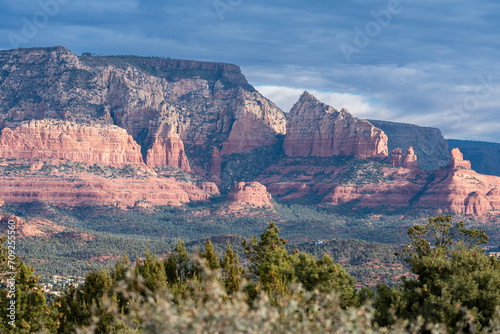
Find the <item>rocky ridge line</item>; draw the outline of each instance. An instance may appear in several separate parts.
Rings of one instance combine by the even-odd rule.
[[[308,92],[304,92],[287,116],[287,127],[284,148],[285,154],[290,157],[307,156],[329,157],[338,155],[343,156],[353,155],[359,158],[384,158],[388,156],[387,137],[382,131],[366,121],[354,117],[345,109],[338,111],[327,105],[322,103]]]

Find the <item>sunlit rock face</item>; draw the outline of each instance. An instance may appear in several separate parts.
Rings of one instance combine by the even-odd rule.
[[[13,159],[21,158],[32,159],[42,159],[47,158],[68,160],[82,162],[92,165],[98,163],[110,166],[121,167],[128,165],[144,166],[140,148],[133,138],[123,129],[113,125],[96,125],[92,126],[65,121],[49,120],[36,120],[34,121],[24,122],[14,129],[4,128],[0,136],[0,158]]]
[[[284,144],[285,154],[290,157],[303,156],[316,156],[320,157],[341,156],[348,156],[353,155],[360,158],[384,158],[388,156],[387,137],[382,131],[366,121],[354,117],[345,109],[338,111],[322,103],[306,91],[294,106],[287,118],[286,138]]]
[[[226,198],[231,202],[233,202],[245,204],[256,207],[260,207],[271,206],[271,195],[267,191],[265,186],[257,182],[246,183],[244,182],[240,182],[235,185],[230,193]]]
[[[286,128],[286,120],[283,112],[249,85],[238,66],[229,64],[128,56],[95,57],[91,56],[77,56],[64,47],[0,50],[0,129],[19,127],[23,121],[45,119],[49,118],[87,124],[115,125],[124,129],[141,147],[141,152],[144,162],[150,166],[170,165],[188,171],[198,162],[196,154],[201,151],[211,154],[214,146],[222,155],[248,151],[263,146],[276,144],[278,135],[284,135]],[[208,162],[198,167],[207,171],[211,168]]]

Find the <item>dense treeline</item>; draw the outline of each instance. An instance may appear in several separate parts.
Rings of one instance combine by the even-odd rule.
[[[500,264],[496,258],[486,256],[480,246],[488,240],[484,230],[466,228],[463,222],[453,224],[451,216],[437,216],[424,225],[418,225],[407,230],[411,242],[403,248],[400,255],[411,267],[414,276],[403,278],[401,283],[392,288],[382,284],[375,290],[355,288],[353,278],[327,254],[318,259],[310,254],[287,250],[287,241],[279,236],[279,229],[271,222],[259,238],[254,237],[243,242],[242,246],[250,264],[246,270],[240,265],[238,256],[229,242],[222,257],[217,255],[209,239],[196,257],[190,256],[183,242],[180,238],[174,251],[164,260],[148,253],[144,260],[133,263],[126,258],[120,261],[111,269],[92,271],[86,278],[86,284],[79,288],[71,288],[49,305],[37,283],[38,279],[31,268],[15,260],[17,270],[15,299],[17,310],[14,329],[8,322],[8,286],[0,290],[2,305],[0,312],[2,333],[75,333],[228,333],[269,332],[292,333],[359,332],[426,332],[455,333],[496,332],[500,327]],[[4,245],[0,250],[2,271],[7,272],[8,251]]]
[[[307,243],[321,239],[325,240],[360,239],[398,244],[404,242],[404,233],[412,222],[425,221],[427,213],[407,214],[400,220],[401,214],[394,213],[375,217],[370,212],[356,215],[344,213],[340,214],[332,209],[300,205],[275,205],[275,211],[256,210],[244,217],[227,215],[220,215],[222,203],[208,205],[201,207],[158,207],[152,210],[123,210],[110,206],[90,207],[62,208],[38,202],[21,205],[6,207],[6,212],[21,217],[29,222],[32,220],[47,219],[59,227],[89,236],[90,239],[70,237],[66,232],[54,233],[54,229],[46,231],[48,235],[24,238],[18,245],[19,255],[41,275],[48,276],[54,274],[84,276],[92,266],[100,268],[114,264],[116,260],[128,254],[133,261],[136,253],[143,258],[146,246],[154,254],[162,256],[172,250],[179,236],[185,239],[189,250],[194,250],[189,244],[208,237],[224,235],[238,235],[249,238],[253,235],[260,235],[270,221],[277,221],[280,227],[280,234],[301,251],[307,247]],[[348,248],[352,253],[343,264],[351,275],[364,284],[366,269],[358,267],[369,262],[351,261],[352,257],[359,257],[359,252],[364,252],[369,257],[384,258],[383,253],[393,254],[392,248],[379,245],[376,250],[368,249],[363,251],[364,243],[356,246]],[[392,270],[386,274],[388,280],[399,274]],[[330,250],[325,249],[318,252],[318,256]],[[377,270],[377,277],[384,274],[382,270]],[[209,209],[210,214],[199,214]],[[380,267],[387,268],[383,263]]]

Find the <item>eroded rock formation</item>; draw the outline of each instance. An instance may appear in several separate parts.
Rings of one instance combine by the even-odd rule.
[[[191,172],[190,164],[186,155],[183,142],[178,135],[170,135],[165,138],[159,137],[155,139],[153,145],[148,151],[146,160],[148,167],[154,168],[158,166],[172,166],[183,170],[187,172]]]
[[[220,195],[220,192],[218,187],[215,183],[211,182],[203,182],[197,186],[199,187],[199,188],[211,195]]]
[[[383,158],[388,156],[387,137],[381,130],[375,127],[367,121],[355,118],[345,109],[338,111],[322,103],[308,92],[304,92],[287,117],[287,126],[284,146],[285,154],[290,157],[303,156],[311,156],[326,157],[339,155],[344,156],[353,155],[360,158]]]
[[[194,164],[186,159],[198,147],[218,146],[223,154],[248,151],[263,145],[273,145],[278,141],[277,136],[285,134],[286,120],[283,112],[249,85],[238,66],[229,64],[176,60],[168,58],[146,58],[130,56],[110,57],[84,56],[78,57],[64,47],[0,50],[0,129],[7,127],[14,129],[24,120],[51,118],[86,123],[113,124],[125,129],[142,148],[143,159],[151,152],[148,164],[157,166],[168,164],[188,171]],[[208,170],[210,166],[197,166]]]
[[[401,173],[397,170],[384,170],[385,175],[391,178],[383,183],[363,184],[356,185],[344,184],[335,185],[332,189],[324,198],[322,203],[329,204],[340,204],[353,201],[357,201],[359,206],[370,207],[406,207],[410,205],[412,198],[418,194],[425,184],[423,180],[415,178],[415,174]]]
[[[460,168],[467,169],[472,169],[472,167],[470,161],[464,160],[464,159],[463,155],[458,148],[454,148],[451,153],[451,159],[449,168],[452,169],[456,169]]]
[[[492,206],[489,200],[482,194],[474,192],[469,194],[465,201],[465,208],[464,213],[468,215],[481,215],[492,210]]]
[[[20,127],[14,129],[4,128],[0,137],[0,157],[8,159],[17,158],[48,158],[68,160],[82,162],[92,165],[98,163],[111,166],[120,167],[127,165],[144,165],[139,145],[134,140],[124,129],[110,125],[95,125],[91,126],[70,122],[51,120],[35,120],[27,122],[23,122]]]
[[[440,129],[436,128],[417,126],[417,125],[394,122],[367,119],[369,122],[383,131],[388,137],[388,146],[390,151],[399,148],[403,149],[411,146],[415,148],[415,153],[418,157],[419,168],[426,171],[434,171],[443,167],[448,166],[450,158],[450,154],[448,150],[448,144]]]
[[[233,188],[231,192],[226,198],[230,201],[253,206],[258,207],[271,206],[271,195],[267,191],[265,186],[257,182],[252,182],[248,183],[242,182],[238,182]]]
[[[228,137],[224,143],[221,152],[223,154],[229,154],[241,152],[246,152],[262,146],[274,145],[277,141],[276,134],[285,134],[286,128],[286,120],[283,113],[274,104],[257,93],[253,92],[242,92],[241,96],[236,99],[236,108],[234,114],[235,119]]]
[[[440,170],[436,172],[434,181],[430,184],[429,188],[422,197],[418,204],[423,207],[432,208],[439,208],[446,209],[452,212],[475,215],[482,215],[488,212],[500,212],[500,181],[500,177],[479,174],[470,168],[470,162],[463,160],[463,156],[458,149],[453,149],[449,168]]]
[[[220,174],[222,169],[221,168],[222,161],[221,160],[220,153],[217,147],[213,147],[212,156],[210,163],[210,174],[214,175],[218,175]]]
[[[152,177],[145,179],[137,179],[125,178],[109,179],[101,177],[78,174],[78,179],[74,181],[47,177],[16,177],[0,178],[0,186],[2,190],[0,198],[6,204],[17,204],[38,201],[47,202],[55,205],[64,206],[99,205],[115,205],[123,208],[134,207],[137,202],[146,201],[154,205],[168,205],[177,206],[192,202],[201,202],[209,200],[210,194],[192,184],[177,181],[171,178],[166,179]]]
[[[399,167],[403,166],[404,159],[402,149],[398,148],[397,148],[392,151],[392,152],[390,160],[390,164],[395,167]]]
[[[413,147],[410,146],[407,151],[404,161],[403,165],[405,168],[412,169],[417,169],[418,167],[418,163],[417,156],[415,155]]]

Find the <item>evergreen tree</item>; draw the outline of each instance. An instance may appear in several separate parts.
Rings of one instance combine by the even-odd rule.
[[[243,245],[247,257],[251,262],[249,267],[250,275],[254,282],[263,287],[265,291],[271,294],[283,294],[287,292],[287,287],[288,283],[292,282],[294,277],[294,269],[293,267],[296,257],[289,255],[285,247],[287,241],[279,236],[279,231],[274,222],[271,221],[265,232],[262,233],[258,241],[254,235],[250,241],[244,240]]]
[[[214,249],[213,245],[209,239],[205,239],[205,252],[200,252],[200,257],[206,260],[206,264],[209,269],[213,270],[221,268],[219,260],[214,250]]]
[[[349,275],[341,265],[334,263],[332,258],[326,254],[319,260],[310,254],[306,253],[301,253],[298,257],[297,263],[295,265],[295,275],[297,279],[307,290],[311,291],[316,288],[325,293],[329,293],[333,291],[339,293],[341,298],[341,307],[353,306],[357,304],[357,292],[354,279]]]
[[[39,277],[34,274],[34,269],[27,265],[21,264],[16,270],[14,299],[15,301],[15,320],[12,324],[7,323],[12,320],[8,318],[11,297],[9,288],[0,290],[0,297],[2,301],[2,305],[0,311],[0,315],[2,319],[2,325],[0,328],[2,333],[27,333],[38,332],[44,330],[54,331],[57,326],[57,312],[47,304],[42,286],[38,284]]]
[[[132,283],[129,278],[127,274],[136,272],[132,269],[132,265],[128,256],[123,257],[125,258],[119,260],[116,262],[114,270],[111,271],[112,286],[115,287],[119,285],[117,284],[124,283],[127,285],[129,290],[137,291],[138,289],[135,279]],[[116,293],[116,303],[119,309],[122,314],[126,314],[128,311],[129,300],[122,292]],[[130,286],[131,282],[134,286]]]
[[[224,275],[223,276],[223,283],[227,293],[230,297],[234,293],[240,290],[241,286],[241,281],[243,272],[243,268],[240,266],[239,261],[238,255],[233,252],[231,245],[228,240],[227,248],[224,256],[221,260]]]
[[[392,289],[382,285],[378,287],[378,298],[375,304],[377,311],[376,320],[382,325],[392,324],[391,312],[404,319],[415,320],[417,316],[422,316],[428,322],[445,324],[450,332],[473,332],[488,325],[494,314],[496,308],[500,306],[500,264],[496,258],[487,256],[478,246],[486,242],[488,238],[484,230],[467,229],[462,222],[453,225],[451,216],[439,216],[430,218],[428,225],[411,227],[408,231],[411,241],[404,249],[402,253],[406,261],[410,263],[415,279],[407,279],[402,276],[403,281],[399,287]]]
[[[185,244],[183,240],[179,238],[178,243],[173,252],[166,260],[164,264],[167,280],[170,285],[181,285],[186,282],[187,279],[192,278],[199,275],[200,269],[198,265],[190,258],[190,256],[185,247]]]
[[[114,288],[113,281],[108,272],[104,270],[98,271],[93,270],[87,275],[84,286],[79,288],[71,287],[66,292],[61,298],[56,299],[55,303],[59,307],[62,314],[61,325],[59,329],[59,333],[73,333],[75,328],[81,326],[89,326],[93,315],[98,316],[99,320],[97,333],[108,333],[112,329],[113,323],[113,315],[106,310],[102,304],[103,298],[108,298],[112,293]]]
[[[150,290],[148,291],[155,292],[161,288],[166,287],[167,279],[165,271],[164,262],[159,260],[156,256],[151,255],[150,251],[146,249],[146,257],[142,264],[138,262],[136,264],[136,268],[135,270],[136,276],[142,276],[145,287]]]

